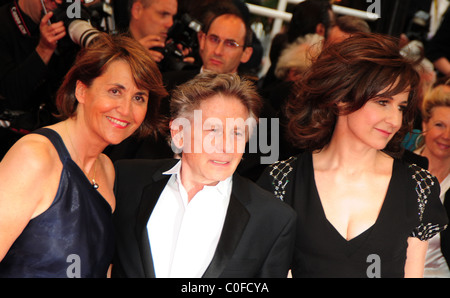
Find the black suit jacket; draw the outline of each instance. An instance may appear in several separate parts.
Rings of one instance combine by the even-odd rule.
[[[293,250],[296,216],[294,211],[288,205],[281,202],[271,194],[247,179],[234,174],[232,192],[221,236],[212,260],[203,276],[213,278],[219,277],[226,278],[279,277],[286,277],[290,266]],[[170,177],[162,174],[176,164],[177,160],[123,160],[116,163],[116,180],[115,191],[117,203],[114,218],[116,229],[116,253],[113,264],[112,277],[155,277],[150,245],[146,226],[150,216],[158,200]]]
[[[173,71],[165,72],[162,74],[163,80],[164,85],[169,93],[178,86],[192,79],[201,72],[201,67],[190,67],[192,68],[177,71]]]

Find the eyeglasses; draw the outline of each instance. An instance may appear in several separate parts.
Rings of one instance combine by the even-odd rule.
[[[213,34],[208,34],[210,35],[206,35],[206,40],[211,44],[217,46],[223,41],[225,48],[232,49],[233,49],[241,47],[243,46],[233,40],[229,39],[222,40],[221,38]]]

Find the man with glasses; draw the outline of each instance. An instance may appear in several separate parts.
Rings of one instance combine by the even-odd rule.
[[[253,52],[251,45],[251,31],[247,29],[243,19],[236,15],[232,14],[225,14],[219,16],[214,19],[209,27],[207,32],[202,34],[199,42],[200,46],[199,52],[203,62],[203,70],[214,71],[220,73],[236,73],[240,64],[245,63],[249,60]]]
[[[205,13],[205,15],[212,15],[206,23],[203,29],[199,34],[199,55],[201,59],[202,66],[179,71],[168,72],[163,74],[166,85],[169,90],[191,79],[201,72],[208,71],[219,73],[237,73],[240,65],[249,61],[253,53],[252,42],[252,32],[246,19],[237,7],[222,4],[218,4],[218,6]]]

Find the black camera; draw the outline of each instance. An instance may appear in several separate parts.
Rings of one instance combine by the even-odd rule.
[[[161,62],[163,68],[167,70],[181,70],[185,64],[183,61],[184,56],[182,52],[179,48],[180,44],[183,48],[188,48],[195,51],[198,47],[198,40],[197,35],[200,31],[203,25],[198,21],[194,19],[188,14],[186,13],[175,19],[173,26],[169,29],[166,46],[163,48],[156,48],[153,50],[158,50],[164,55],[164,59]]]
[[[53,17],[51,18],[51,22],[56,22],[63,21],[71,41],[76,44],[82,47],[88,46],[100,32],[107,32],[111,30],[108,26],[109,22],[106,20],[112,17],[113,10],[111,6],[103,1],[87,6],[79,1],[73,1],[63,0],[53,12]],[[102,24],[107,27],[102,28]],[[68,42],[63,40],[62,42]]]
[[[418,40],[422,42],[426,41],[429,28],[430,20],[430,15],[429,13],[422,10],[415,12],[413,19],[409,22],[406,32],[407,37],[411,40]]]

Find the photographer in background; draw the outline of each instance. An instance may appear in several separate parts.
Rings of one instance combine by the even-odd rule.
[[[193,19],[186,13],[178,13],[178,0],[129,0],[129,18],[128,33],[149,50],[151,56],[158,64],[161,72],[179,70],[194,63],[195,59],[192,55],[198,46],[197,38],[197,34],[201,29],[201,24],[197,21]]]
[[[177,0],[130,0],[130,14],[129,31],[131,35],[149,50],[150,54],[155,61],[159,63],[164,59],[164,55],[156,49],[160,48],[164,48],[168,32],[174,22],[174,16],[176,15],[178,5]]]
[[[52,12],[63,0],[17,0],[0,7],[0,136],[0,160],[15,141],[24,134],[36,128],[53,122],[54,102],[54,95],[63,77],[71,65],[75,55],[73,52],[57,52],[57,44],[67,33],[62,21],[51,23]]]

